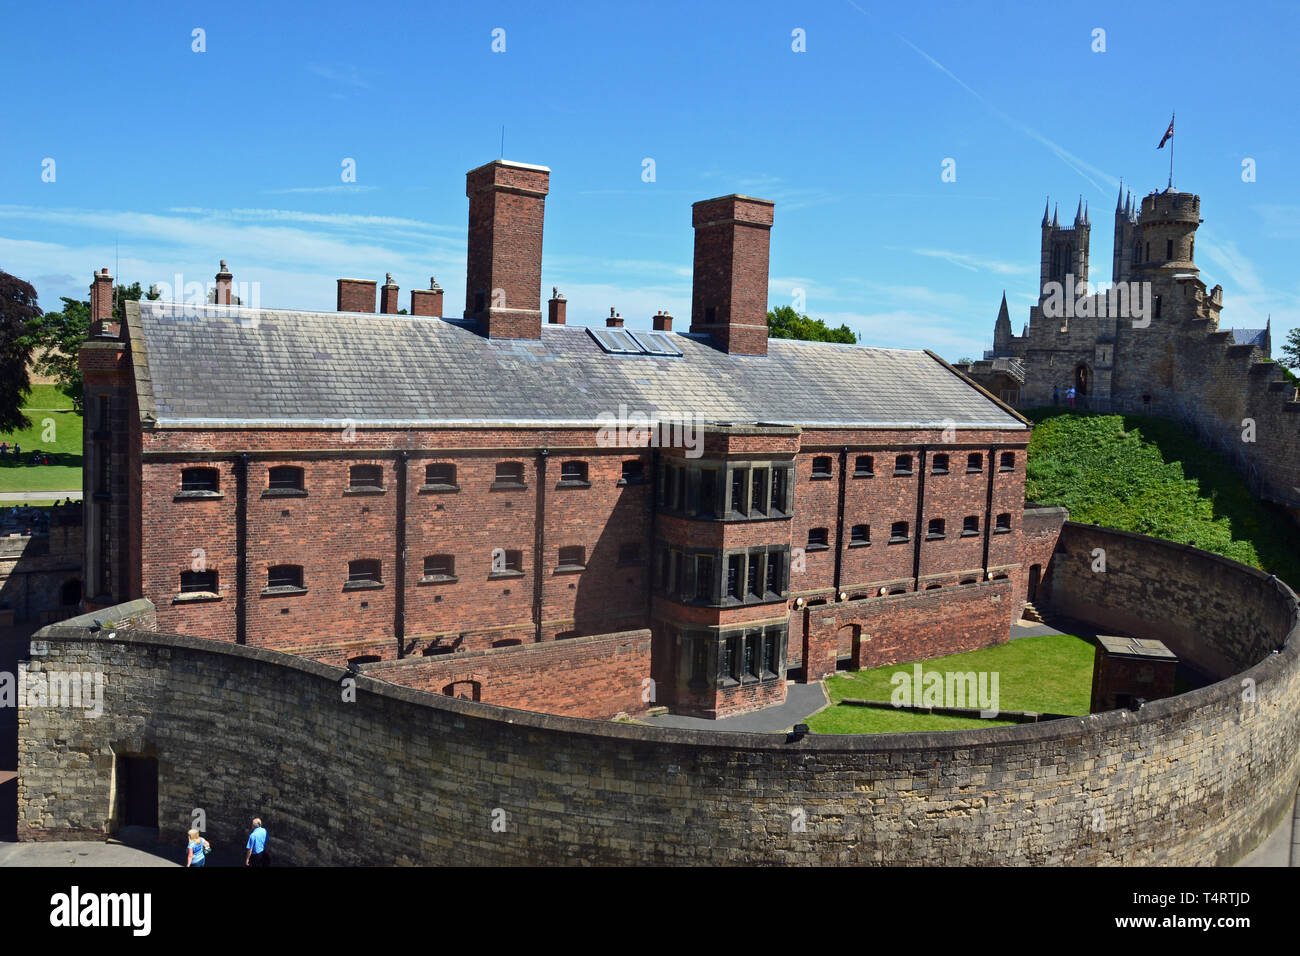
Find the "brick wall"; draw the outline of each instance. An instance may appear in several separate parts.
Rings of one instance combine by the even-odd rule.
[[[645,629],[615,634],[573,638],[539,644],[485,649],[447,656],[415,657],[393,662],[362,665],[362,673],[384,681],[454,697],[462,696],[498,706],[593,719],[608,719],[620,714],[635,715],[644,713],[652,704],[649,684],[651,651],[651,633]]]

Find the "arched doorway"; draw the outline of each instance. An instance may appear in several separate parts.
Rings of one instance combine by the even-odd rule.
[[[856,665],[861,626],[857,624],[847,624],[840,628],[837,634],[837,669],[855,669]]]
[[[1081,363],[1074,369],[1074,386],[1079,397],[1083,397],[1088,393],[1091,377],[1090,369],[1085,364]]]

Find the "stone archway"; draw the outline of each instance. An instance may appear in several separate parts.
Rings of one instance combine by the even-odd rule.
[[[1092,375],[1091,370],[1085,363],[1081,363],[1074,368],[1074,378],[1073,383],[1078,397],[1082,398],[1088,394],[1091,384]]]
[[[836,644],[837,669],[857,669],[859,657],[859,650],[861,634],[861,624],[851,623],[840,627],[837,633]]]

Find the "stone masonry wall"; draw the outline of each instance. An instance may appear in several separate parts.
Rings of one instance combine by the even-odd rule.
[[[440,696],[359,676],[355,703],[346,702],[343,670],[271,651],[185,636],[48,627],[37,636],[48,648],[29,667],[104,672],[106,710],[97,720],[67,709],[20,709],[20,839],[58,839],[102,831],[114,813],[111,783],[115,754],[155,754],[159,762],[161,838],[178,840],[196,807],[204,808],[217,846],[242,840],[247,817],[259,812],[268,822],[273,848],[284,862],[340,864],[662,863],[1225,864],[1249,852],[1289,806],[1300,772],[1300,632],[1295,594],[1258,571],[1206,554],[1138,536],[1070,526],[1052,578],[1052,595],[1083,608],[1105,604],[1152,635],[1163,620],[1204,622],[1185,631],[1180,653],[1253,666],[1237,677],[1131,711],[966,732],[857,736],[779,736],[682,731],[529,713]],[[1111,569],[1103,583],[1082,559],[1088,544],[1106,547]],[[1243,700],[1242,678],[1253,681],[1254,702]]]

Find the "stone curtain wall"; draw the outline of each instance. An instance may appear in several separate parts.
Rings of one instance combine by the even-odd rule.
[[[1252,665],[1244,675],[1255,682],[1256,703],[1244,704],[1239,677],[1130,711],[969,732],[806,738],[681,731],[512,711],[359,678],[356,703],[342,702],[340,669],[275,652],[182,636],[114,631],[114,638],[56,625],[37,635],[49,645],[38,666],[105,670],[108,687],[104,716],[95,721],[68,710],[20,710],[19,839],[62,839],[102,828],[111,813],[113,754],[157,754],[163,840],[180,840],[196,806],[206,810],[209,836],[219,846],[241,845],[252,813],[265,817],[281,861],[339,864],[602,863],[1225,864],[1251,850],[1288,807],[1300,773],[1300,645],[1295,595],[1259,572],[1210,555],[1136,536],[1070,525],[1052,577],[1053,595],[1078,593],[1126,606],[1134,624],[1186,621],[1197,594],[1206,597],[1199,632],[1187,631],[1183,654],[1199,639],[1210,657]],[[1110,577],[1102,584],[1081,560],[1088,544],[1107,547]]]

